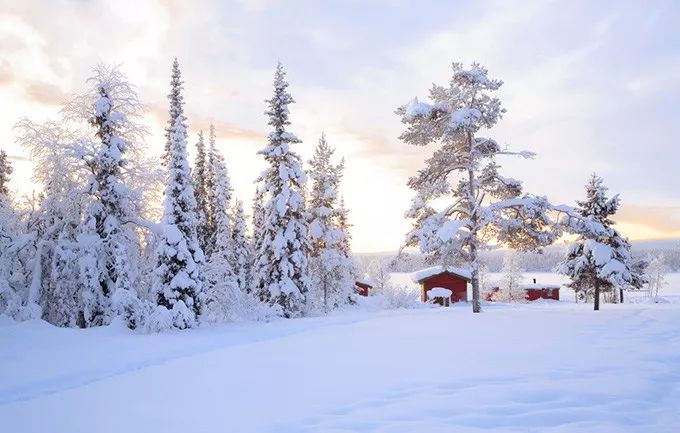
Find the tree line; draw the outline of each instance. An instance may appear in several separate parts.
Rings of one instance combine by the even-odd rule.
[[[41,318],[57,326],[82,328],[106,325],[121,319],[131,328],[151,331],[192,328],[203,322],[222,322],[245,317],[296,316],[324,313],[352,302],[355,268],[351,259],[348,212],[339,193],[345,161],[337,161],[325,136],[321,137],[307,168],[293,148],[301,141],[291,132],[288,106],[293,102],[281,63],[276,68],[273,93],[265,112],[271,130],[266,147],[258,152],[268,164],[266,170],[257,178],[250,231],[242,202],[235,197],[224,155],[217,149],[215,128],[211,125],[206,138],[200,130],[193,165],[189,162],[187,118],[184,113],[183,79],[177,58],[172,64],[165,143],[160,166],[151,158],[143,142],[147,132],[141,122],[144,110],[135,90],[118,67],[96,66],[85,90],[63,105],[59,120],[39,123],[24,118],[16,125],[17,143],[27,150],[35,164],[33,178],[43,189],[23,202],[9,193],[8,182],[13,170],[5,152],[0,152],[0,311],[17,319]],[[161,207],[155,206],[154,194],[163,190]]]

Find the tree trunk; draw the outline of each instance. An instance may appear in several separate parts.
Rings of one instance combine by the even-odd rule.
[[[600,286],[599,282],[595,282],[594,305],[594,309],[595,311],[599,311],[600,297]]]
[[[620,303],[624,303],[624,293],[623,289],[619,289],[620,293]]]
[[[481,312],[480,294],[479,285],[478,272],[473,263],[473,268],[471,281],[472,287],[472,297],[473,313],[477,313]]]

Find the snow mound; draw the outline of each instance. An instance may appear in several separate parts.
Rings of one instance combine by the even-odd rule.
[[[428,299],[441,298],[446,298],[451,297],[452,293],[453,292],[449,289],[444,288],[440,287],[434,287],[427,292]]]

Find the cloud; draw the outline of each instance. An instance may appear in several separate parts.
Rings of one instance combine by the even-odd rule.
[[[14,74],[10,64],[7,59],[3,59],[0,63],[0,86],[6,85],[12,83],[14,80]]]
[[[659,232],[667,233],[676,235],[680,234],[680,206],[646,206],[631,204],[623,204],[616,216],[616,220],[623,223],[643,225]]]
[[[24,84],[24,91],[26,96],[29,100],[38,104],[49,106],[60,106],[69,98],[69,94],[63,91],[57,86],[52,84],[41,82],[29,82]]]

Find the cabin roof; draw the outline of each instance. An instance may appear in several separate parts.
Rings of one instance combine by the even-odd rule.
[[[411,276],[412,280],[416,282],[421,283],[426,280],[440,274],[448,274],[453,275],[459,278],[469,281],[471,280],[471,272],[469,269],[452,267],[434,266],[435,267],[426,268],[412,273]]]

